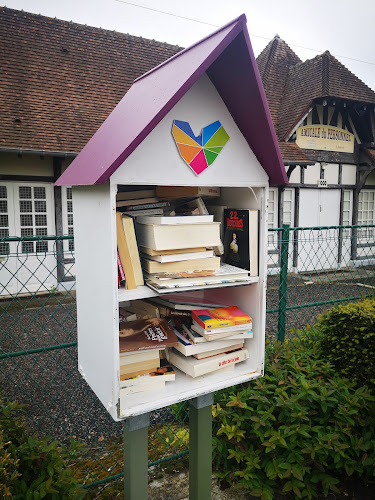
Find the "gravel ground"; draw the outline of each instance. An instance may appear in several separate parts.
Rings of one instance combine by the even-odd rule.
[[[120,438],[122,431],[122,423],[115,423],[77,371],[77,350],[74,346],[28,355],[22,355],[0,360],[0,385],[4,395],[25,405],[26,415],[32,429],[42,435],[49,434],[61,442],[68,442],[71,435],[75,436],[90,447],[109,438],[115,439]],[[6,310],[0,318],[0,345],[3,352],[17,352],[27,349],[37,349],[41,347],[76,342],[76,316],[75,303],[63,300],[61,304],[56,304],[60,297],[54,297],[53,303],[46,299],[43,308],[35,307],[17,310],[3,305]],[[371,283],[368,277],[348,282],[335,279],[331,276],[307,276],[289,277],[287,290],[288,306],[298,305],[350,297],[359,297],[372,291],[373,280],[371,275]],[[323,305],[315,307],[297,308],[286,313],[286,330],[299,329],[308,324],[313,324],[318,315],[330,305]],[[279,293],[278,288],[278,277],[269,277],[267,296],[267,310],[278,308]],[[166,409],[154,412],[151,416],[151,425],[156,426],[176,418]],[[274,339],[277,333],[278,313],[267,313],[267,336]]]

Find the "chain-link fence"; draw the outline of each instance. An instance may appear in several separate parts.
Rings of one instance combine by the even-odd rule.
[[[286,335],[293,336],[308,326],[314,324],[318,316],[326,309],[337,303],[343,303],[357,300],[374,294],[375,284],[375,225],[311,227],[291,228],[287,225],[282,228],[268,230],[270,248],[268,268],[266,333],[270,341],[275,338],[283,341]]]
[[[50,435],[61,443],[68,444],[72,436],[84,444],[84,448],[74,461],[77,474],[83,485],[91,486],[117,479],[123,475],[122,423],[115,423],[79,374],[77,367],[76,317],[74,254],[73,236],[55,237],[5,238],[0,240],[0,380],[3,397],[23,404],[28,422],[32,430],[40,435]],[[269,340],[297,334],[308,325],[312,325],[321,312],[336,303],[356,300],[373,294],[375,283],[375,261],[374,226],[346,226],[303,228],[284,228],[269,230],[269,250],[266,333]],[[188,452],[188,440],[187,403],[152,412],[149,436],[149,467],[172,463],[183,458]]]

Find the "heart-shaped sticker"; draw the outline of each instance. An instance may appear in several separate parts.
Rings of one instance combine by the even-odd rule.
[[[217,121],[203,128],[199,136],[195,136],[189,123],[174,119],[172,129],[172,134],[180,154],[183,159],[192,169],[197,176],[214,162],[229,139],[229,136],[219,121]]]

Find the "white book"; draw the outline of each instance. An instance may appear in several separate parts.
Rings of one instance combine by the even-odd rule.
[[[192,357],[187,357],[172,348],[173,349],[167,349],[167,359],[175,367],[194,378],[213,372],[225,367],[245,360],[249,358],[249,353],[247,349],[242,349],[230,353],[222,354],[199,360]]]
[[[136,351],[132,351],[120,353],[120,365],[126,365],[141,362],[160,359],[160,349],[148,349],[150,350]]]
[[[230,326],[226,326],[217,328],[209,328],[205,329],[200,325],[193,320],[192,326],[193,330],[194,330],[200,334],[206,333],[214,333],[231,332],[235,333],[239,331],[248,331],[252,330],[252,322],[234,325]]]
[[[197,344],[209,342],[216,342],[221,339],[216,340],[211,338],[207,339],[201,335],[197,332],[187,326],[187,325],[183,324],[182,326],[185,332],[189,337],[194,344]],[[226,342],[227,341],[240,340],[244,339],[253,338],[253,331],[245,331],[243,332],[238,332],[232,335],[224,337]]]
[[[209,355],[213,355],[218,354],[224,350],[228,351],[242,348],[244,344],[244,340],[217,340],[217,341],[195,344],[191,343],[187,345],[179,341],[179,344],[174,348],[186,356],[198,355],[203,353],[207,353]],[[177,337],[180,341],[180,334],[175,331]]]
[[[220,233],[220,223],[214,222],[195,224],[175,224],[171,225],[153,224],[145,224],[139,223],[137,217],[136,228],[137,240],[139,245],[150,248],[154,250],[164,250],[179,249],[195,247],[213,247],[221,244]]]
[[[163,215],[165,216],[147,215],[139,216],[137,219],[137,223],[146,224],[175,225],[173,224],[192,224],[209,223],[214,221],[214,216],[209,214],[203,215]]]
[[[202,252],[196,252],[180,253],[164,255],[154,255],[140,254],[143,256],[147,255],[147,259],[156,261],[161,263],[172,262],[177,262],[185,260],[194,260],[198,259],[214,257],[214,250],[207,250]]]

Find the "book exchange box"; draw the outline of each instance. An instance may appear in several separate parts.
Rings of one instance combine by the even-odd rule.
[[[240,17],[139,78],[56,183],[73,187],[75,249],[77,278],[78,357],[79,371],[115,420],[144,413],[262,376],[264,368],[268,184],[285,184],[287,180],[247,31],[245,15]]]

